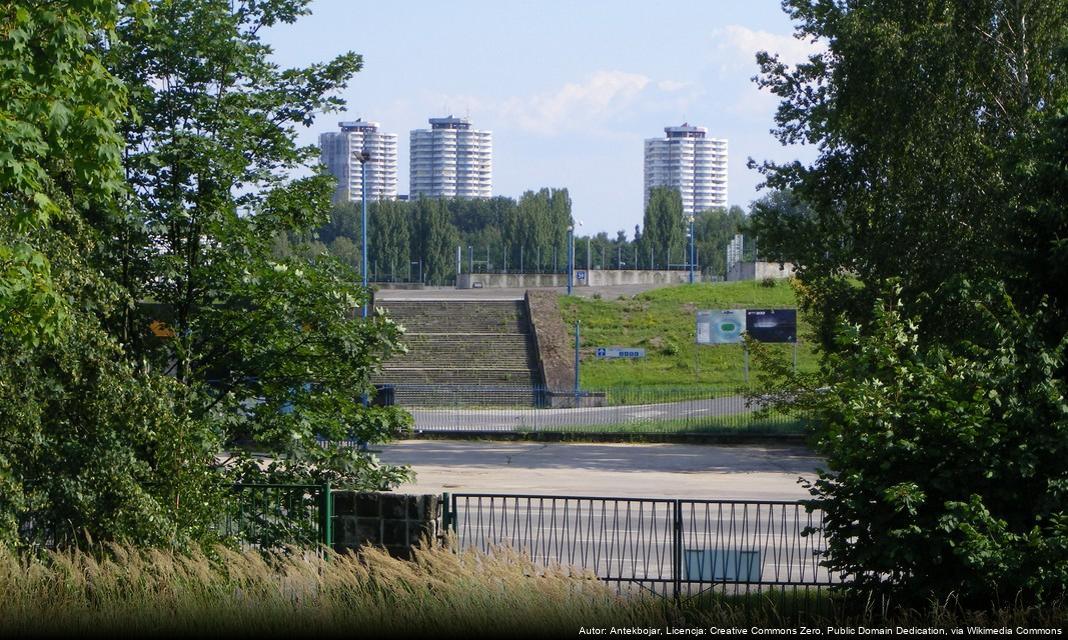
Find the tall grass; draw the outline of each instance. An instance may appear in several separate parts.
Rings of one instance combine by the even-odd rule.
[[[182,554],[177,552],[110,545],[97,554],[80,551],[51,552],[31,558],[0,550],[0,637],[56,633],[141,635],[162,633],[201,634],[332,634],[350,631],[368,637],[421,634],[454,635],[472,631],[492,635],[575,634],[580,626],[622,626],[667,620],[664,604],[652,599],[623,600],[610,586],[569,568],[536,566],[519,553],[502,549],[489,556],[472,551],[457,553],[427,546],[416,551],[411,562],[393,558],[381,550],[366,548],[358,554],[312,553],[295,549],[273,554],[217,548],[209,553]]]
[[[788,591],[734,595],[713,593],[675,606],[671,601],[647,595],[618,596],[613,587],[573,568],[536,566],[525,554],[501,548],[487,555],[473,550],[457,553],[431,545],[415,550],[411,562],[392,558],[383,551],[367,547],[357,554],[320,553],[292,548],[274,554],[218,548],[206,553],[190,553],[112,545],[91,552],[67,551],[22,556],[0,549],[0,638],[58,634],[116,636],[175,634],[187,635],[300,636],[343,635],[365,637],[578,636],[580,627],[796,628],[797,624],[889,626],[998,626],[1060,627],[1066,620],[1062,609],[1035,610],[1014,608],[982,613],[962,613],[948,603],[937,603],[927,611],[886,612],[874,607],[841,607],[834,597],[824,593]]]

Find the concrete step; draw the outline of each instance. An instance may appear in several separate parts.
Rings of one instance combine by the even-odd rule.
[[[533,385],[537,383],[537,379],[528,371],[495,371],[491,370],[459,372],[444,370],[384,370],[374,378],[374,384],[392,384],[396,385],[413,384],[432,384],[447,385],[452,384],[475,385]]]
[[[524,303],[520,300],[490,301],[383,301],[377,305],[406,330],[403,340],[410,350],[405,354],[399,354],[383,365],[383,370],[373,380],[378,384],[390,384],[396,387],[396,402],[402,406],[518,406],[531,406],[535,400],[534,386],[540,383],[536,353]],[[508,392],[476,388],[481,387],[508,387]]]
[[[390,317],[403,326],[411,333],[424,331],[441,332],[459,331],[464,332],[513,333],[525,333],[527,322],[525,310],[522,301],[472,302],[437,302],[433,301],[421,302],[390,302],[384,301],[381,305]]]
[[[533,407],[537,396],[532,386],[514,387],[490,386],[482,388],[467,386],[462,387],[446,385],[397,385],[394,389],[394,398],[398,406],[415,408],[498,407]]]

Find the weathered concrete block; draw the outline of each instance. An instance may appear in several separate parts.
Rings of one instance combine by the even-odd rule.
[[[356,493],[352,492],[332,492],[333,499],[334,513],[337,516],[348,516],[356,514],[355,505]]]
[[[381,516],[384,518],[404,520],[407,515],[407,507],[410,496],[402,494],[397,494],[393,495],[387,494],[378,494],[381,506]]]
[[[355,494],[355,515],[362,517],[381,517],[381,510],[380,494],[376,493],[359,493]]]
[[[362,493],[337,491],[333,493],[335,513],[335,549],[340,551],[356,549],[360,546],[369,544],[383,547],[393,555],[400,557],[410,557],[411,551],[423,537],[435,538],[439,529],[438,519],[442,511],[440,504],[441,498],[435,495],[410,495],[385,492],[373,493]]]
[[[356,525],[354,535],[354,542],[357,544],[378,544],[383,542],[382,521],[375,519],[361,519],[356,521]]]

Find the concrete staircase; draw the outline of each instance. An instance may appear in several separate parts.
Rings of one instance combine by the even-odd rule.
[[[540,382],[536,351],[524,301],[415,301],[383,300],[376,305],[383,307],[389,316],[406,329],[404,341],[410,351],[388,361],[373,382],[395,386],[395,404],[408,407],[495,406],[533,406],[535,399],[535,388]]]

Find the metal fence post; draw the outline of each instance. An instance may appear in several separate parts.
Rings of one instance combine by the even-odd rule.
[[[320,508],[321,528],[321,540],[322,544],[333,550],[334,537],[333,532],[333,502],[330,482],[325,482],[322,487]]]
[[[452,525],[451,519],[450,496],[449,492],[444,492],[441,497],[442,505],[442,533],[447,534]]]
[[[673,537],[673,542],[672,567],[674,580],[673,587],[673,597],[677,606],[680,602],[681,597],[682,569],[682,501],[678,499],[674,500]]]

